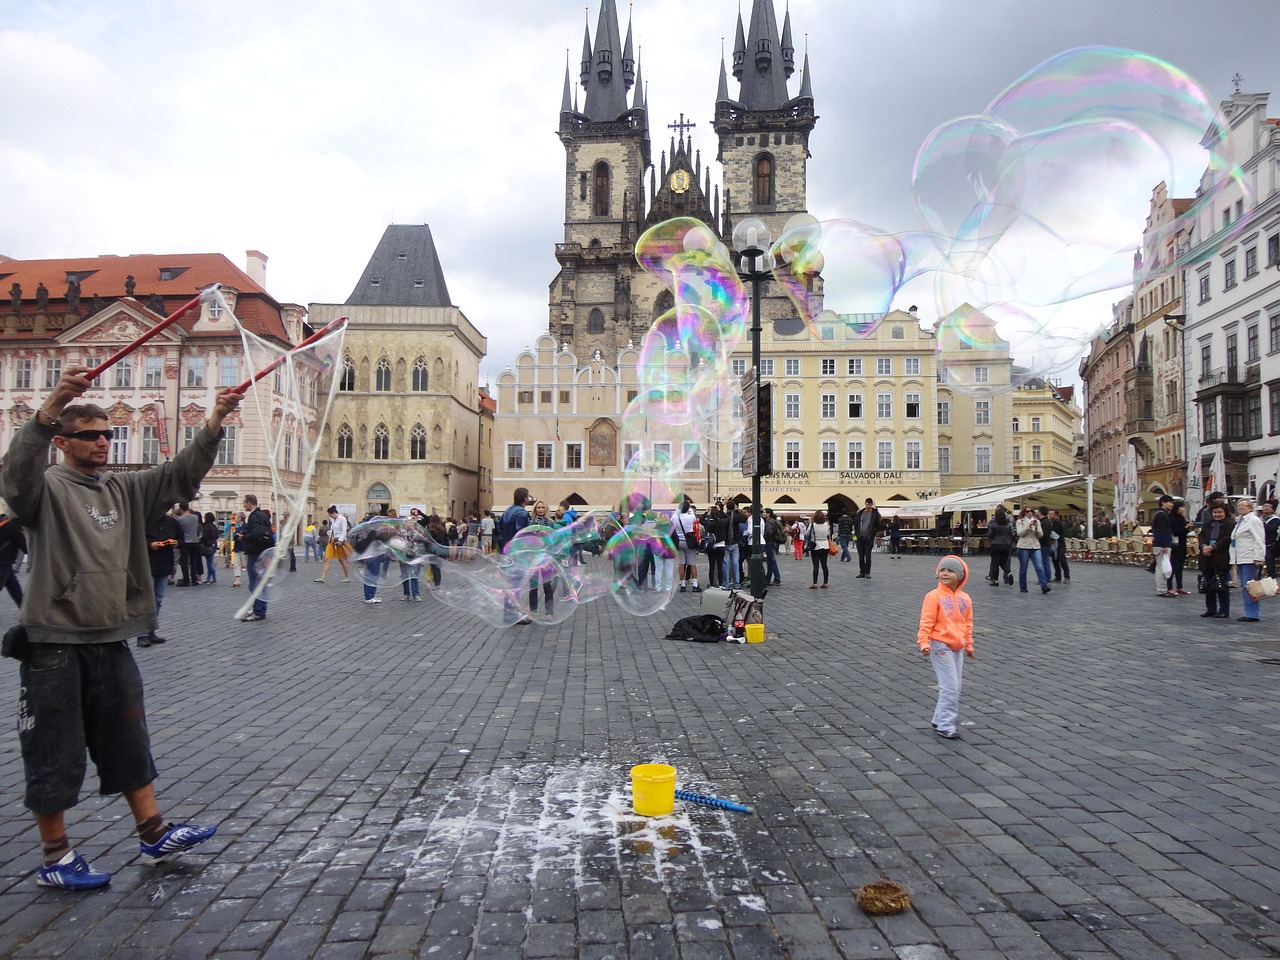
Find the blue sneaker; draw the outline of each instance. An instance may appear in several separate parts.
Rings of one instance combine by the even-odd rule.
[[[145,863],[162,863],[169,857],[183,852],[213,837],[216,832],[216,826],[203,827],[187,824],[169,824],[163,837],[153,844],[140,841],[140,850]]]
[[[41,866],[37,874],[37,884],[41,886],[75,890],[85,890],[98,888],[108,885],[112,879],[109,874],[94,871],[82,856],[72,850],[53,866]]]

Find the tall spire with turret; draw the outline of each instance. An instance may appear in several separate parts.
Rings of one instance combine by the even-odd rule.
[[[746,52],[746,44],[741,11],[739,10],[736,27],[733,55],[733,75],[737,80],[741,81],[743,74]]]
[[[622,60],[623,74],[626,85],[629,89],[635,80],[635,59],[633,54],[632,25],[629,19]]]
[[[786,81],[789,72],[784,61],[772,0],[754,0],[746,46],[746,61],[743,66],[740,100],[748,110],[780,110],[788,100]]]
[[[789,8],[789,4],[785,13],[781,44],[785,76],[789,79],[794,72],[795,64],[795,52],[792,37]]]
[[[627,92],[633,81],[626,68],[629,48],[624,48],[619,31],[615,0],[602,0],[594,44],[590,50],[590,68],[582,82],[588,92],[583,112],[593,121],[614,120],[628,111]]]

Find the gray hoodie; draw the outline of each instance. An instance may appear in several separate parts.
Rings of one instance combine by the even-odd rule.
[[[144,528],[177,501],[190,501],[215,458],[220,438],[205,428],[171,462],[144,471],[87,476],[61,463],[47,467],[48,449],[56,430],[32,418],[18,431],[0,467],[0,491],[20,523],[28,529],[32,548],[31,576],[20,615],[32,643],[109,643],[146,633],[156,626],[155,599]]]

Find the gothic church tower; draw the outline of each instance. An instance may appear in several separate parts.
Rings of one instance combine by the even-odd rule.
[[[643,177],[650,164],[650,139],[643,83],[634,57],[631,26],[622,42],[614,0],[602,0],[594,40],[586,30],[580,67],[580,85],[586,90],[585,103],[579,108],[567,66],[560,115],[559,136],[566,149],[565,210],[565,240],[555,248],[560,271],[549,289],[549,333],[585,359],[597,349],[612,362],[618,348],[633,338],[631,282],[635,244],[644,222]]]
[[[779,36],[772,0],[754,0],[748,31],[744,32],[742,17],[738,16],[733,54],[732,76],[741,83],[738,99],[731,99],[725,63],[721,63],[714,124],[719,144],[718,159],[723,166],[724,210],[721,226],[722,237],[729,246],[735,223],[752,216],[765,222],[776,241],[790,217],[807,212],[807,161],[810,157],[809,138],[816,121],[808,58],[806,52],[798,96],[790,98],[787,83],[795,71],[795,55],[789,10]],[[766,316],[776,319],[795,316],[795,308],[777,290],[771,290],[761,308]],[[821,279],[815,280],[816,312],[821,310]]]
[[[738,99],[731,99],[725,63],[721,62],[714,122],[723,177],[723,198],[688,134],[696,125],[683,119],[669,125],[676,133],[656,165],[652,159],[646,92],[634,54],[631,24],[622,41],[615,0],[601,0],[595,35],[585,32],[579,79],[586,98],[581,106],[566,66],[558,133],[566,151],[564,242],[555,246],[560,269],[550,288],[548,333],[585,361],[597,351],[611,364],[628,343],[639,344],[655,319],[671,306],[671,294],[636,266],[633,249],[641,233],[655,223],[678,215],[698,218],[720,233],[728,246],[735,221],[752,215],[765,220],[776,239],[790,216],[807,211],[806,182],[809,136],[816,120],[806,60],[798,97],[790,98],[786,83],[795,71],[789,12],[780,36],[772,0],[754,0],[748,32],[739,13],[732,74],[742,84]],[[770,291],[767,315],[774,318],[796,314],[781,291]]]

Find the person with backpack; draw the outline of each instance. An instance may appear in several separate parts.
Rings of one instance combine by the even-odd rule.
[[[508,546],[518,533],[531,523],[527,506],[530,496],[527,488],[521,487],[515,490],[513,496],[513,504],[506,509],[499,521],[498,528],[501,550],[505,553]],[[525,576],[520,574],[518,580],[504,598],[504,610],[506,623],[516,625],[526,625],[532,622],[530,618],[521,614],[516,599],[528,586]],[[454,540],[450,537],[450,554],[452,555]]]
[[[794,522],[791,529],[791,537],[793,548],[794,559],[801,560],[804,555],[804,543],[807,533],[808,525],[804,518],[797,518]]]
[[[672,534],[679,547],[678,565],[679,583],[679,592],[684,593],[691,583],[692,592],[700,593],[701,589],[698,584],[697,565],[697,558],[702,532],[692,501],[686,496],[681,502],[679,510],[672,518]]]

